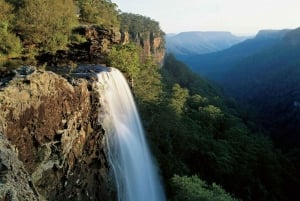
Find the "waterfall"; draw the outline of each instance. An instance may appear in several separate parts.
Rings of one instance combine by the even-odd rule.
[[[100,97],[101,95],[100,101],[102,109],[100,116],[100,120],[106,133],[106,138],[108,157],[115,181],[117,189],[118,197],[118,201],[164,201],[166,200],[156,167],[153,163],[144,135],[143,129],[139,117],[131,92],[126,80],[118,70],[113,68],[108,68],[111,70],[98,73],[98,78],[101,88]]]

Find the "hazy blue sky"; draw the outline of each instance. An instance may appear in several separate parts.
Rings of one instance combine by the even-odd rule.
[[[120,11],[133,13],[147,16],[159,22],[163,30],[167,33],[176,33],[186,31],[230,31],[234,33],[255,33],[259,30],[264,29],[272,29],[295,28],[300,26],[300,0],[111,0],[117,4],[118,4]]]

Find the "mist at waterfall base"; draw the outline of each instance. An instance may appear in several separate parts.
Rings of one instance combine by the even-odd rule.
[[[131,91],[126,80],[120,72],[116,69],[110,67],[110,70],[98,73],[98,78],[100,85],[100,101],[102,110],[100,116],[100,121],[106,133],[106,138],[108,157],[115,181],[119,201],[166,201],[162,185],[159,178],[157,170],[153,163],[149,149],[146,142],[143,130]]]

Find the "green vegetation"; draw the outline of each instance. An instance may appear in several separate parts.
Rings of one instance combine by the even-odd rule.
[[[119,69],[130,77],[130,79],[134,79],[137,75],[139,71],[139,58],[138,54],[137,47],[131,44],[127,45],[119,45],[113,46],[109,53],[108,58],[109,65],[115,67]]]
[[[0,15],[0,19],[1,23],[10,23],[12,21],[13,17],[14,17],[12,13],[13,11],[13,6],[5,1],[6,0],[0,0],[1,11]]]
[[[159,67],[155,61],[153,57],[148,57],[144,62],[140,64],[140,69],[138,75],[137,73],[137,77],[134,88],[134,92],[138,101],[142,104],[145,105],[157,102],[160,100],[163,92],[163,88],[161,80],[162,80],[162,76],[159,72]]]
[[[214,183],[212,185],[208,185],[207,183],[196,176],[193,176],[189,177],[185,176],[181,177],[177,175],[175,175],[172,179],[172,186],[173,184],[175,190],[174,194],[173,201],[235,201],[237,200],[233,198],[227,193],[226,193],[222,187]]]
[[[13,11],[13,7],[11,4],[7,3],[3,0],[0,0],[1,13],[0,14],[0,58],[7,57],[11,57],[18,56],[21,52],[21,45],[20,40],[11,30],[11,24],[14,18]]]
[[[77,43],[77,44],[86,42],[82,36],[83,35],[72,35],[72,31],[80,24],[78,23],[90,25],[100,25],[104,27],[110,27],[119,28],[120,23],[118,17],[119,12],[117,9],[117,5],[109,0],[34,0],[0,0],[1,11],[0,16],[0,58],[4,58],[25,56],[32,57],[37,55],[50,53],[53,54],[60,50],[66,50],[71,42]]]
[[[73,0],[55,0],[51,1],[37,0],[34,1],[30,0],[25,0],[24,7],[20,8],[18,13],[17,28],[20,34],[27,45],[36,47],[39,50],[43,52],[55,52],[56,50],[63,49],[67,45],[69,37],[73,28],[77,23],[77,18],[74,11],[76,10]]]
[[[159,33],[163,32],[161,30],[158,22],[152,19],[151,18],[136,14],[128,13],[123,13],[119,15],[119,18],[121,23],[121,27],[120,27],[122,31],[126,31],[131,33],[134,34],[148,32]]]
[[[212,200],[221,201],[240,199],[247,201],[280,201],[296,200],[297,191],[300,185],[299,172],[293,163],[274,147],[272,142],[258,126],[249,120],[242,119],[240,114],[234,102],[225,98],[220,89],[211,83],[190,71],[187,66],[177,60],[171,55],[166,55],[163,67],[159,66],[153,57],[146,55],[141,47],[144,38],[153,39],[156,34],[163,35],[158,22],[144,16],[126,13],[118,14],[117,5],[108,0],[24,0],[20,1],[10,0],[0,0],[0,58],[4,58],[30,54],[53,53],[67,48],[70,41],[78,45],[86,43],[83,34],[75,33],[74,28],[80,23],[84,25],[98,24],[107,27],[119,27],[123,31],[129,32],[133,43],[124,45],[113,45],[105,58],[110,66],[118,67],[131,80],[134,93],[148,138],[165,182],[169,200],[176,201]],[[294,58],[298,56],[299,49],[295,49]],[[298,60],[294,59],[294,65],[298,65]]]
[[[80,20],[82,23],[93,24],[99,24],[109,27],[107,26],[119,27],[118,14],[119,14],[117,10],[117,5],[109,0],[76,0],[77,4],[79,8],[79,14]]]
[[[22,49],[21,42],[19,38],[13,33],[11,33],[8,29],[8,28],[7,24],[3,23],[1,23],[0,26],[0,58],[5,57],[7,58],[12,57],[16,57],[21,54]]]
[[[164,66],[161,69],[157,67],[145,68],[140,68],[137,78],[135,94],[146,132],[163,174],[170,198],[177,200],[201,200],[202,192],[208,197],[202,200],[231,200],[228,194],[215,185],[207,185],[203,183],[202,188],[198,180],[188,179],[192,175],[198,175],[208,183],[215,183],[223,186],[225,190],[243,200],[293,200],[293,196],[287,186],[294,185],[298,182],[296,170],[289,160],[273,147],[272,142],[262,134],[251,130],[235,115],[239,113],[232,102],[226,100],[218,89],[200,77],[194,74],[183,64],[179,62],[171,55],[166,55]],[[215,188],[219,192],[224,192],[217,195],[211,193]],[[200,188],[191,192],[184,188]],[[156,90],[146,90],[151,88],[152,87]],[[183,175],[181,178],[174,175]],[[140,74],[142,81],[138,78]]]

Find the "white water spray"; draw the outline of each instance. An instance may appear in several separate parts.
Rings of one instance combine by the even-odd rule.
[[[107,135],[107,140],[108,156],[117,186],[118,200],[121,201],[165,201],[165,198],[162,186],[159,180],[157,170],[153,164],[149,150],[145,140],[144,133],[131,92],[126,80],[118,70],[111,68],[110,72],[106,72],[104,71],[98,74],[98,78],[101,85],[101,102],[103,110],[101,115],[100,120]]]

